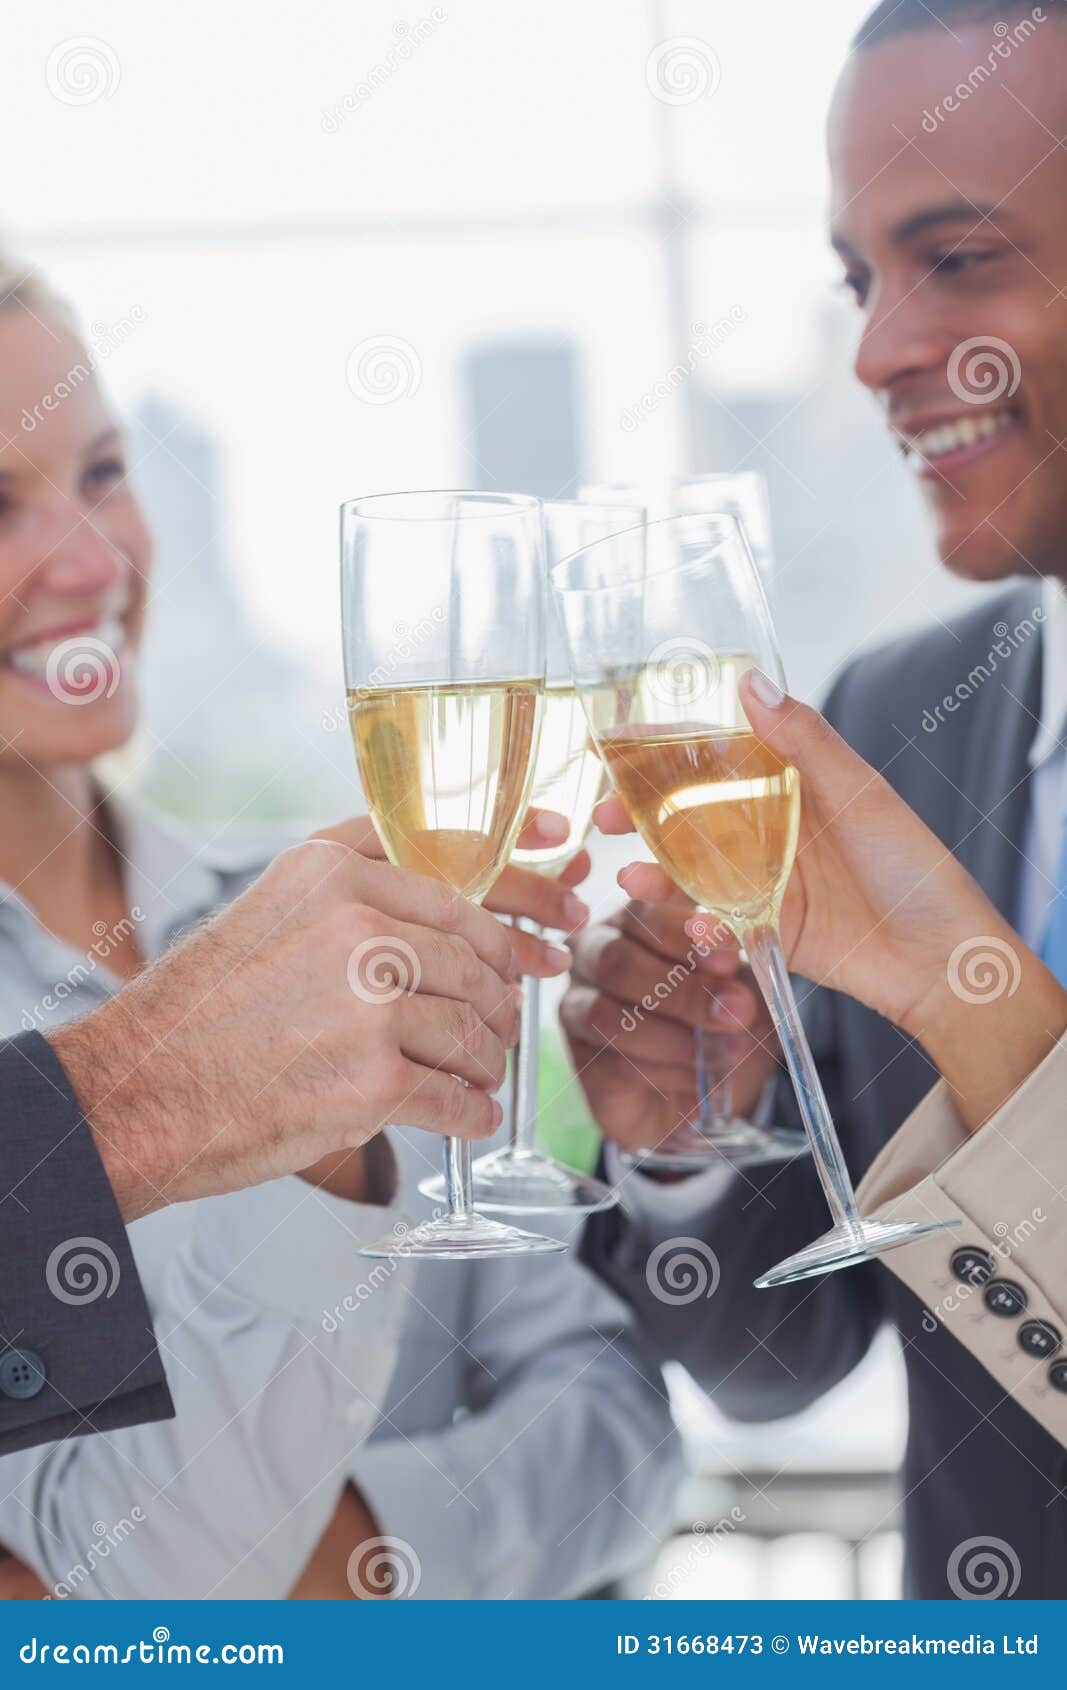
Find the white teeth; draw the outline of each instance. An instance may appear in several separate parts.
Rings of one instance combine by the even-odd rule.
[[[124,634],[122,622],[117,616],[101,622],[95,631],[94,639],[107,646],[112,653],[116,653],[123,642]]]
[[[1014,416],[1010,410],[1001,410],[994,413],[977,416],[962,416],[921,433],[905,442],[909,449],[919,453],[924,459],[931,460],[975,444],[1010,426]]]
[[[52,641],[35,646],[22,648],[10,654],[10,665],[17,670],[37,676],[42,679],[47,678],[47,663],[54,646]]]
[[[77,653],[79,647],[84,647],[87,653],[95,652],[100,656],[117,655],[125,637],[120,617],[113,617],[102,621],[93,628],[55,640],[50,638],[29,646],[24,646],[10,653],[8,660],[13,668],[41,679],[48,680],[50,662],[54,653],[68,646],[72,655]]]

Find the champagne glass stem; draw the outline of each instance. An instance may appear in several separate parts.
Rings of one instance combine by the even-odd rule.
[[[836,1225],[859,1233],[862,1224],[852,1184],[799,1013],[776,927],[760,924],[737,934],[770,1009],[794,1086],[819,1178]]]
[[[701,1130],[712,1130],[719,1121],[733,1119],[733,1088],[729,1062],[713,1051],[709,1041],[713,1036],[707,1029],[697,1027],[694,1034],[696,1074]]]
[[[540,980],[526,975],[523,980],[519,1043],[514,1050],[512,1065],[512,1116],[509,1141],[512,1152],[519,1155],[534,1151],[539,1085],[540,1017]],[[513,923],[514,927],[538,938],[542,931],[538,923],[516,917]]]
[[[468,1220],[473,1213],[473,1199],[470,1143],[465,1140],[446,1138],[444,1142],[443,1161],[447,1205],[450,1218]]]

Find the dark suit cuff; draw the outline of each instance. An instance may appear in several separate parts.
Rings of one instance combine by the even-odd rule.
[[[98,1152],[62,1066],[48,1042],[37,1032],[0,1042],[0,1232],[3,1272],[0,1288],[0,1453],[59,1438],[170,1417],[174,1409],[126,1231]]]

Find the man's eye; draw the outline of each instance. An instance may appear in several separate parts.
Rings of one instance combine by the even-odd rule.
[[[869,277],[865,272],[851,271],[845,274],[841,281],[840,286],[847,291],[851,292],[858,304],[863,304],[866,299],[869,287]]]
[[[989,250],[979,251],[960,251],[956,250],[933,256],[932,269],[939,274],[950,275],[964,273],[973,269],[977,266],[998,256],[997,252]]]

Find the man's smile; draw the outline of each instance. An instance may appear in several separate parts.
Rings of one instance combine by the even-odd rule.
[[[1011,403],[979,411],[957,412],[895,420],[891,425],[904,455],[921,479],[950,478],[958,471],[999,449],[1022,430],[1023,422],[1019,408]]]

